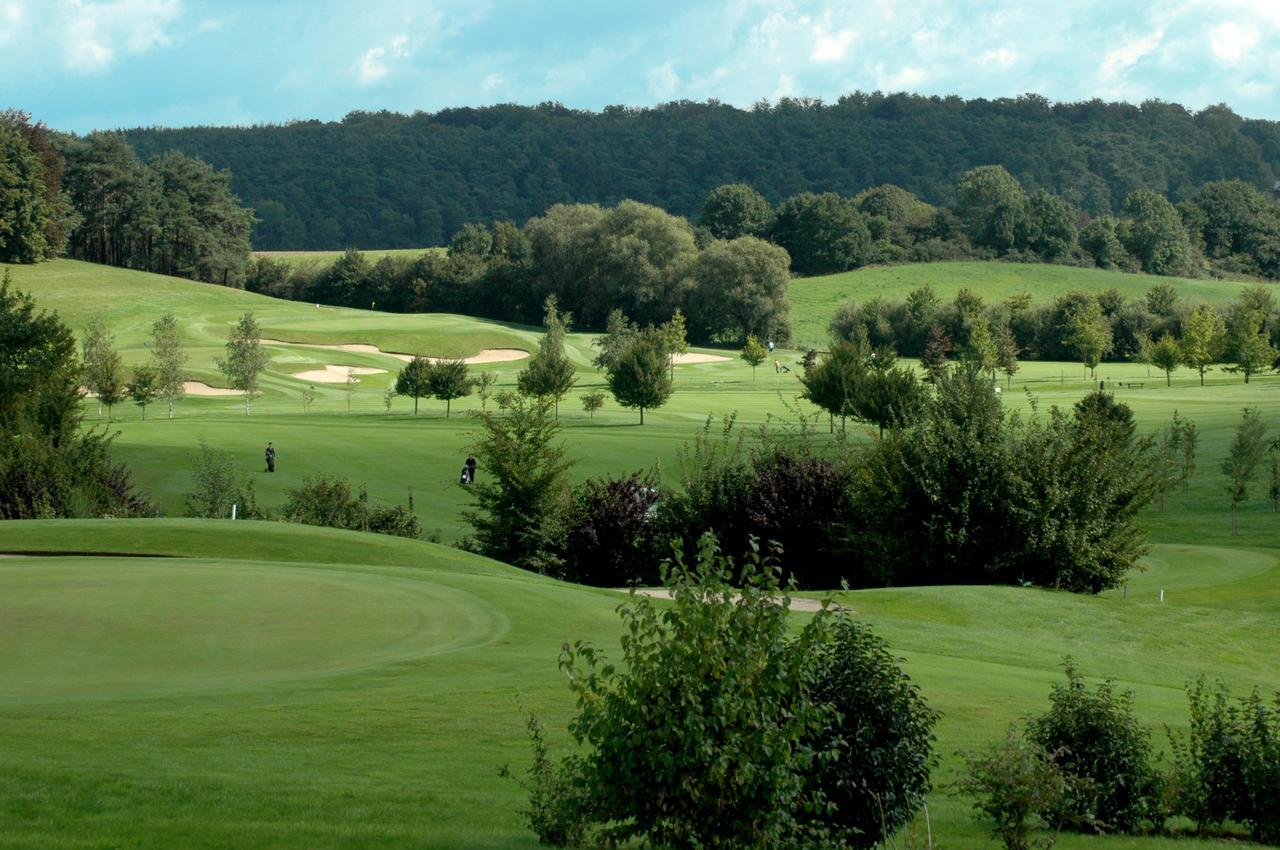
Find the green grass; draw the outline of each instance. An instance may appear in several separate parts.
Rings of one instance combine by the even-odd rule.
[[[0,524],[0,550],[164,553],[168,558],[127,558],[88,554],[0,559],[0,847],[367,847],[500,848],[537,846],[519,822],[520,790],[496,774],[501,764],[524,765],[523,706],[542,714],[559,750],[574,705],[554,662],[561,641],[584,636],[617,653],[617,593],[560,584],[450,549],[413,541],[370,541],[357,534],[274,524],[175,520],[13,522]],[[1007,722],[1044,706],[1062,655],[1070,651],[1089,674],[1110,674],[1137,693],[1138,712],[1149,726],[1185,724],[1183,681],[1203,671],[1236,686],[1280,687],[1272,660],[1280,648],[1280,558],[1275,550],[1220,550],[1194,546],[1159,546],[1151,556],[1152,571],[1131,580],[1129,593],[1084,597],[1041,590],[1002,588],[897,589],[843,593],[842,600],[886,637],[930,702],[941,710],[939,784],[955,775],[957,752],[996,737]],[[944,847],[995,848],[964,803],[939,790],[929,799],[934,833]],[[1189,845],[1163,838],[1068,838],[1063,848],[1162,848]],[[1234,842],[1205,841],[1190,846],[1242,846]]]
[[[0,552],[56,552],[61,557],[0,559],[0,848],[127,847],[534,847],[517,816],[521,794],[497,769],[527,760],[521,703],[543,714],[559,747],[573,706],[555,662],[561,641],[585,636],[616,650],[616,594],[555,583],[454,549],[421,542],[280,524],[167,520],[0,522]],[[1091,675],[1113,675],[1137,693],[1139,715],[1154,728],[1185,723],[1184,681],[1203,671],[1236,685],[1280,688],[1274,659],[1280,650],[1280,522],[1256,489],[1232,538],[1220,464],[1243,405],[1258,405],[1273,430],[1280,420],[1280,377],[1242,381],[1215,371],[1204,388],[1185,370],[1168,387],[1139,364],[1106,364],[1098,377],[1145,384],[1116,390],[1146,430],[1164,424],[1175,410],[1201,427],[1200,467],[1188,491],[1144,512],[1155,547],[1128,589],[1091,598],[1011,588],[896,588],[848,594],[844,601],[888,639],[928,698],[942,710],[940,783],[955,775],[956,751],[997,737],[1009,720],[1040,708],[1067,652]],[[294,371],[328,362],[400,368],[390,357],[277,346],[263,393],[246,419],[239,399],[187,398],[169,421],[156,406],[145,423],[134,406],[121,405],[111,425],[86,401],[87,424],[118,430],[114,451],[167,515],[179,515],[190,482],[189,455],[202,437],[254,473],[261,501],[275,505],[310,473],[334,473],[367,485],[375,502],[404,502],[411,487],[417,514],[449,543],[465,533],[466,492],[453,483],[474,433],[475,398],[458,401],[449,420],[434,400],[415,418],[405,398],[386,416],[379,397],[393,371],[362,380],[349,415],[339,389],[324,386],[311,414],[303,416]],[[216,383],[212,361],[231,322],[251,308],[273,337],[314,342],[360,342],[430,354],[469,354],[486,347],[535,347],[535,331],[457,316],[395,315],[294,304],[190,282],[61,261],[13,270],[16,283],[79,327],[100,310],[135,363],[145,357],[146,325],[165,308],[179,313],[192,352],[191,371]],[[577,479],[657,465],[668,483],[678,480],[676,453],[708,416],[736,412],[743,427],[780,429],[798,408],[796,375],[750,368],[740,360],[678,367],[673,399],[638,426],[638,415],[610,402],[591,420],[577,398],[604,383],[589,364],[589,336],[568,339],[580,382],[560,408]],[[1070,405],[1092,385],[1075,364],[1027,363],[1003,396],[1011,407]],[[939,791],[929,802],[942,847],[994,848],[963,802]],[[1072,836],[1059,845],[1068,848],[1227,847],[1235,843]],[[278,473],[261,473],[261,451],[268,439],[280,448]],[[488,365],[509,388],[521,363]],[[799,352],[781,351],[778,358],[793,367]]]
[[[285,262],[293,266],[311,264],[319,266],[329,266],[346,252],[342,250],[331,251],[253,251],[253,257],[268,257]],[[364,250],[360,252],[371,265],[386,256],[400,257],[412,259],[430,253],[445,253],[448,249],[439,247],[424,248]]]
[[[971,261],[873,267],[845,273],[793,280],[789,292],[792,308],[793,333],[798,347],[810,346],[823,347],[828,337],[827,326],[837,306],[847,300],[865,301],[875,297],[902,301],[912,289],[929,283],[942,300],[951,300],[962,287],[980,293],[991,304],[1013,295],[1026,292],[1038,303],[1049,302],[1073,290],[1095,293],[1113,287],[1129,298],[1141,298],[1153,286],[1164,282],[1174,288],[1183,299],[1218,304],[1229,302],[1245,289],[1256,284],[1220,280],[1176,278],[1044,264],[1027,264]]]

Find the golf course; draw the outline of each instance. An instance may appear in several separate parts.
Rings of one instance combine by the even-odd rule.
[[[441,402],[383,397],[408,355],[472,359],[471,370],[496,375],[495,391],[513,389],[525,352],[536,352],[542,329],[444,314],[393,314],[284,301],[213,285],[67,260],[10,268],[14,285],[79,332],[97,315],[113,333],[126,367],[146,361],[151,323],[167,310],[177,317],[191,381],[227,389],[216,364],[233,323],[252,310],[271,358],[247,416],[242,395],[187,393],[169,419],[164,404],[117,404],[109,416],[86,397],[83,426],[113,433],[112,458],[126,464],[161,516],[143,519],[22,520],[0,527],[0,848],[510,848],[539,846],[519,814],[527,798],[500,769],[523,770],[529,758],[525,716],[541,716],[554,752],[567,752],[574,702],[555,661],[563,643],[586,638],[616,655],[624,592],[567,584],[459,550],[471,502],[456,473],[477,439],[479,396],[456,399],[447,418]],[[1010,722],[1043,710],[1067,654],[1091,682],[1109,677],[1134,694],[1136,714],[1166,752],[1165,729],[1187,726],[1185,683],[1200,675],[1219,678],[1239,694],[1280,690],[1280,521],[1258,485],[1239,509],[1235,536],[1221,465],[1244,406],[1258,407],[1272,432],[1280,420],[1280,376],[1209,373],[1203,387],[1193,369],[1164,374],[1139,363],[1102,363],[1092,379],[1078,363],[1026,362],[1002,391],[1005,405],[1025,412],[1069,406],[1104,379],[1132,409],[1140,431],[1155,431],[1177,413],[1200,428],[1198,467],[1187,486],[1141,514],[1152,546],[1123,587],[1092,596],[1028,587],[918,587],[835,592],[834,598],[883,637],[940,717],[935,750],[941,757],[926,810],[908,828],[916,846],[984,848],[1001,846],[952,789],[964,752],[999,738]],[[578,382],[560,404],[560,434],[577,480],[653,468],[664,482],[678,483],[679,451],[712,419],[733,415],[749,439],[809,416],[819,442],[829,439],[827,415],[799,397],[802,350],[782,349],[754,370],[733,350],[699,349],[674,369],[674,394],[644,419],[610,400],[591,416],[580,407],[581,394],[607,390],[590,334],[570,332],[565,346]],[[848,298],[897,297],[926,282],[946,298],[965,286],[994,301],[1018,291],[1046,301],[1073,289],[1141,295],[1156,279],[1112,272],[1002,263],[942,263],[878,268],[791,283],[796,339],[820,345],[835,307]],[[339,475],[366,487],[374,504],[411,503],[431,542],[292,524],[182,518],[199,441],[230,454],[268,507],[316,474]],[[1058,846],[1069,848],[1245,847],[1242,833],[1217,837],[1060,835]],[[1188,300],[1230,301],[1241,284],[1176,279],[1171,282]],[[262,448],[270,440],[278,450],[277,472],[263,473]]]

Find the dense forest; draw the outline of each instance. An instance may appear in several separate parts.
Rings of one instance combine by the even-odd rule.
[[[464,223],[512,220],[521,223],[560,202],[614,204],[627,197],[684,216],[694,216],[711,188],[736,181],[751,185],[773,204],[804,191],[853,194],[872,186],[893,183],[934,204],[950,204],[958,177],[976,165],[1003,164],[1029,192],[1048,190],[1089,215],[1118,213],[1134,190],[1147,188],[1178,202],[1206,182],[1236,177],[1269,192],[1280,173],[1280,122],[1242,119],[1223,105],[1193,113],[1173,103],[1053,103],[1037,95],[995,100],[854,93],[829,104],[810,99],[786,99],[745,110],[718,103],[677,102],[646,109],[609,107],[599,113],[571,110],[557,104],[450,109],[431,114],[353,113],[340,122],[302,121],[278,126],[133,129],[124,134],[144,161],[175,149],[233,173],[231,188],[259,217],[252,239],[257,249],[375,248],[444,245]]]

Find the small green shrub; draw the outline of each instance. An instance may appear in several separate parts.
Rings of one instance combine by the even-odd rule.
[[[533,751],[533,760],[523,779],[516,780],[529,795],[529,808],[519,812],[532,831],[538,836],[540,843],[563,847],[579,847],[585,844],[591,830],[591,820],[588,813],[589,799],[582,780],[581,761],[574,756],[557,763],[550,758],[543,727],[536,715],[530,714],[527,721],[527,727]],[[504,766],[499,773],[505,777],[512,777],[510,769]]]
[[[421,535],[421,527],[411,510],[399,505],[370,509],[367,490],[363,487],[353,496],[350,485],[344,478],[321,476],[307,478],[300,487],[286,491],[287,500],[281,511],[282,519],[290,522],[416,538]]]
[[[254,481],[252,477],[237,469],[230,454],[224,451],[212,448],[201,438],[198,452],[191,457],[192,475],[192,488],[185,496],[187,515],[192,517],[226,519],[231,517],[232,505],[236,506],[236,517],[247,519],[265,519],[265,511],[257,505]]]
[[[1067,786],[1051,755],[1038,745],[1023,738],[1018,732],[1016,724],[1010,724],[1004,741],[982,752],[962,754],[967,768],[956,786],[960,793],[973,797],[975,811],[993,820],[993,833],[1010,850],[1049,849],[1056,841],[1051,837],[1037,842],[1030,839],[1031,830],[1038,825],[1048,826],[1050,817],[1063,808]]]
[[[1170,735],[1175,765],[1172,795],[1177,812],[1191,819],[1202,832],[1231,819],[1248,825],[1254,839],[1269,844],[1280,843],[1280,692],[1270,705],[1256,691],[1232,704],[1227,688],[1220,681],[1211,687],[1201,678],[1188,687],[1190,731],[1186,739]]]
[[[1130,833],[1139,830],[1145,821],[1157,825],[1163,824],[1160,777],[1153,767],[1149,734],[1134,716],[1131,692],[1117,694],[1111,681],[1101,683],[1093,693],[1087,691],[1082,677],[1068,656],[1065,663],[1066,683],[1052,685],[1049,712],[1030,721],[1026,737],[1051,756],[1068,783],[1062,809],[1053,817],[1057,825],[1071,830]]]

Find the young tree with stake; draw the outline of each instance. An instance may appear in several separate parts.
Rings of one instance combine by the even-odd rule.
[[[178,331],[177,320],[173,313],[167,312],[152,325],[152,356],[155,365],[157,395],[168,403],[168,418],[172,419],[174,403],[184,397],[185,393],[183,368],[187,359]]]
[[[1171,334],[1166,333],[1157,341],[1151,345],[1147,351],[1148,362],[1165,372],[1167,386],[1171,386],[1171,373],[1183,364],[1183,355],[1182,348]]]
[[[126,386],[128,394],[141,409],[142,413],[142,418],[145,422],[147,406],[158,396],[158,385],[157,370],[153,367],[145,364],[134,368],[132,379]]]
[[[753,383],[756,376],[756,368],[768,357],[768,350],[759,341],[754,334],[749,334],[745,345],[741,351],[740,357],[752,367],[753,373]]]

